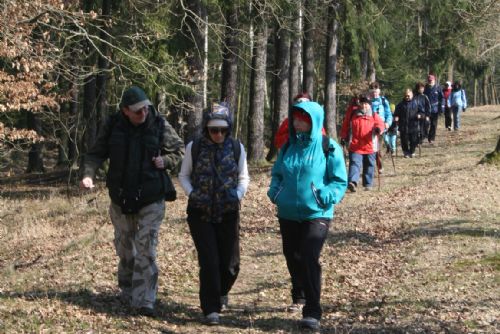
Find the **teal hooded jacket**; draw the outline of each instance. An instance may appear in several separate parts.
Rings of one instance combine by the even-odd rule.
[[[270,187],[267,194],[271,201],[277,205],[279,218],[297,221],[307,221],[320,218],[333,218],[334,210],[334,205],[340,202],[344,195],[347,187],[347,176],[342,149],[333,139],[329,138],[328,153],[326,157],[323,148],[323,138],[322,131],[324,116],[323,108],[317,102],[301,102],[294,105],[292,109],[301,109],[310,115],[312,122],[312,127],[310,133],[296,133],[292,121],[292,110],[289,111],[290,124],[289,129],[290,136],[288,142],[282,148],[272,169],[272,177]]]

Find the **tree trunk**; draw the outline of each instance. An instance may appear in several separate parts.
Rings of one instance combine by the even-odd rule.
[[[488,75],[485,75],[483,79],[483,91],[484,105],[488,105],[489,103],[488,88],[487,90],[488,84]]]
[[[238,27],[238,10],[237,5],[232,4],[226,13],[227,24],[225,34],[225,40],[223,48],[222,76],[221,79],[221,100],[228,102],[233,113],[233,118],[234,122],[233,127],[235,130],[238,126],[237,121],[238,117],[237,117],[239,110],[237,109],[238,73],[238,66],[239,46],[237,29]],[[234,133],[235,137],[237,134],[235,131]]]
[[[70,96],[71,96],[69,112],[70,114],[70,119],[69,124],[71,125],[69,134],[70,138],[68,145],[68,158],[72,167],[77,165],[79,157],[78,144],[79,140],[78,135],[78,125],[77,121],[79,109],[79,105],[78,101],[79,95],[79,85],[75,82],[73,82]]]
[[[83,102],[82,119],[84,122],[84,129],[82,138],[81,153],[84,154],[92,147],[95,141],[97,133],[96,100],[97,102],[96,89],[96,76],[93,70],[97,62],[96,55],[93,45],[88,41],[84,46],[83,50],[85,66],[88,69],[89,73],[84,73]],[[93,8],[93,0],[84,0],[83,2],[84,12],[89,13]]]
[[[45,172],[43,157],[43,142],[32,143],[28,156],[28,165],[26,171],[28,173],[38,172],[42,173]],[[27,114],[27,125],[29,130],[34,130],[40,136],[42,132],[42,122],[38,115],[30,111]]]
[[[107,88],[109,64],[109,57],[110,51],[106,41],[110,40],[107,32],[109,29],[105,23],[101,28],[100,37],[103,41],[100,46],[100,53],[98,60],[98,72],[96,80],[97,110],[96,123],[100,125],[99,128],[102,126],[108,114],[107,92]],[[109,20],[111,12],[111,4],[112,0],[102,0],[102,11],[101,16],[103,20]]]
[[[265,100],[266,70],[267,55],[266,51],[267,41],[267,27],[264,21],[259,26],[255,27],[255,37],[254,46],[252,54],[252,66],[250,82],[250,102],[247,122],[248,126],[248,139],[247,143],[248,149],[248,161],[261,161],[264,157],[264,112]]]
[[[361,65],[360,72],[360,77],[362,81],[366,81],[368,77],[368,51],[366,50],[364,50],[360,52],[360,67]]]
[[[368,67],[368,71],[367,78],[369,82],[375,82],[376,80],[376,71],[375,62],[370,56],[369,58]]]
[[[82,149],[81,153],[86,154],[93,145],[95,141],[97,133],[96,105],[96,76],[93,74],[91,74],[86,77],[84,84],[83,101],[83,114],[84,128],[83,136]]]
[[[478,80],[476,77],[474,80],[474,97],[473,102],[474,100],[474,106],[477,106],[478,104]]]
[[[185,142],[191,141],[196,135],[202,122],[203,102],[203,63],[204,55],[202,54],[205,38],[204,30],[200,28],[199,19],[205,17],[206,10],[200,0],[189,0],[185,2],[187,7],[185,23],[182,28],[185,36],[192,36],[187,38],[186,42],[188,46],[187,51],[188,79],[192,92],[185,97],[185,101],[187,105],[186,111],[187,115],[186,125]]]
[[[328,18],[329,18],[327,34],[327,42],[325,70],[325,101],[324,105],[325,111],[325,117],[326,129],[329,136],[336,138],[337,134],[336,117],[336,98],[337,76],[336,77],[337,59],[338,33],[338,28],[339,24],[337,19],[338,3],[334,3],[329,6],[328,11]]]
[[[294,19],[294,29],[291,40],[290,53],[290,67],[289,71],[290,75],[289,82],[289,104],[291,105],[293,102],[293,98],[299,94],[302,90],[300,77],[301,59],[302,55],[301,50],[301,39],[302,33],[301,18],[302,12],[299,5],[299,8],[296,13],[298,17]]]
[[[455,66],[454,60],[449,60],[448,65],[447,81],[453,82],[454,72],[454,64]]]
[[[271,161],[276,154],[277,150],[273,143],[277,131],[280,124],[288,116],[289,102],[289,78],[290,42],[289,33],[282,29],[276,34],[275,43],[276,49],[274,85],[274,92],[273,96],[274,100],[273,106],[271,128],[271,139],[270,148],[266,158],[267,161]]]
[[[316,0],[305,0],[304,24],[303,57],[303,64],[304,68],[303,77],[303,89],[308,92],[314,100],[314,49],[315,27],[314,23],[317,18],[315,15],[316,4]]]

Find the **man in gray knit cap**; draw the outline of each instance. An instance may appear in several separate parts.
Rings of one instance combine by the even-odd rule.
[[[109,212],[114,228],[114,245],[119,258],[118,273],[118,281],[122,298],[139,314],[147,316],[155,316],[155,304],[158,285],[158,268],[156,264],[156,249],[158,242],[158,233],[165,214],[165,191],[167,184],[165,169],[174,170],[181,161],[184,154],[184,143],[165,119],[157,113],[143,90],[133,85],[123,93],[119,111],[108,118],[94,145],[85,156],[82,171],[81,187],[87,189],[94,188],[93,179],[97,170],[105,160],[110,159],[106,182],[111,200]]]

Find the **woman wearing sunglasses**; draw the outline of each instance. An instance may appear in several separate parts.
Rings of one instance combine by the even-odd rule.
[[[228,304],[228,294],[238,275],[240,258],[239,251],[239,240],[240,202],[246,192],[249,181],[245,151],[243,146],[238,140],[231,138],[231,130],[232,122],[228,103],[215,104],[203,114],[202,128],[202,135],[188,144],[179,175],[180,184],[188,197],[187,220],[198,255],[200,284],[199,295],[202,310],[206,324],[217,325],[220,321],[220,313]]]

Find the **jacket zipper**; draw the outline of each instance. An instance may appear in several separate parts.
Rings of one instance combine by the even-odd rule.
[[[313,194],[314,197],[317,203],[321,208],[325,208],[325,205],[322,204],[318,197],[317,193],[317,189],[314,184],[315,183],[311,182],[311,187]]]

